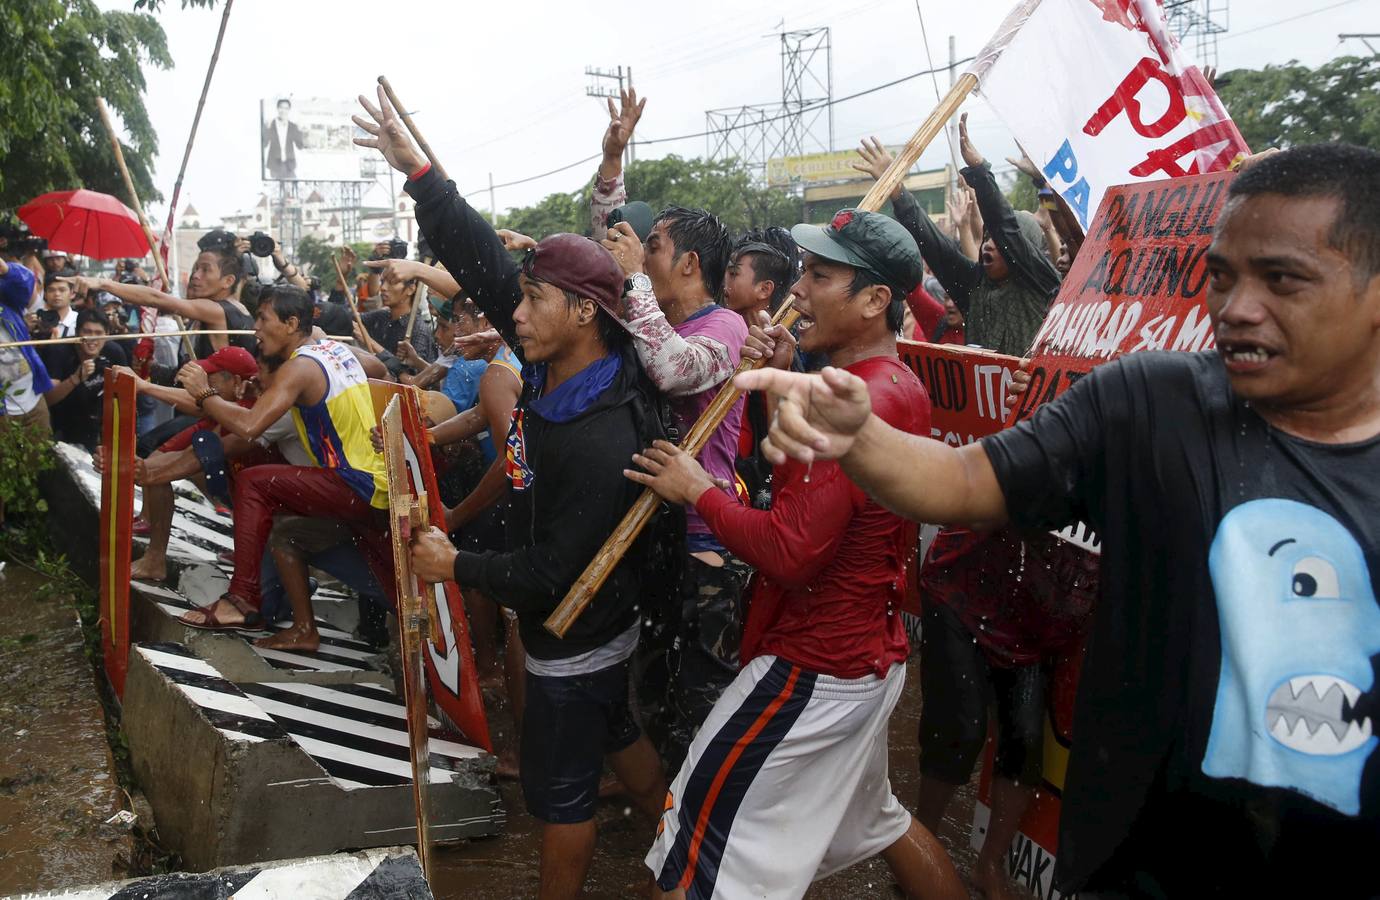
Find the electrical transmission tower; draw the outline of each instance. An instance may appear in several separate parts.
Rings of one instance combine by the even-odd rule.
[[[764,178],[769,159],[832,151],[834,138],[830,28],[822,27],[808,30],[784,31],[779,34],[781,51],[781,99],[779,103],[757,104],[706,111],[707,155],[713,160],[737,158]]]
[[[1164,4],[1168,25],[1172,33],[1179,39],[1181,46],[1191,50],[1201,66],[1218,66],[1218,36],[1229,29],[1229,0],[1167,0]]]

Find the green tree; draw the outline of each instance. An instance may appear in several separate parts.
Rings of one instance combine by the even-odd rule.
[[[0,208],[13,208],[46,191],[84,187],[125,198],[126,193],[98,112],[97,97],[103,97],[110,109],[122,119],[129,139],[122,150],[138,192],[144,201],[162,199],[151,179],[151,165],[158,143],[142,101],[146,86],[141,66],[149,64],[168,69],[172,64],[161,25],[146,12],[101,11],[92,0],[0,0],[0,143]]]
[[[1380,149],[1380,58],[1338,57],[1313,70],[1295,61],[1258,70],[1240,69],[1224,73],[1218,77],[1218,94],[1251,149],[1256,152],[1272,147],[1282,148],[1325,141],[1341,141]]]
[[[801,221],[802,205],[799,198],[780,190],[757,186],[749,169],[737,160],[708,161],[672,155],[659,159],[633,161],[625,173],[630,199],[646,201],[656,211],[672,205],[702,208],[717,214],[732,233],[775,225],[788,227]],[[501,218],[500,226],[538,238],[561,231],[585,234],[589,231],[589,205],[592,189],[592,179],[576,192],[551,194],[533,206],[513,209]]]

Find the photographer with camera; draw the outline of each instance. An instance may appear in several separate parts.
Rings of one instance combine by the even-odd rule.
[[[254,318],[235,297],[235,290],[241,279],[242,266],[234,234],[218,229],[205,234],[197,243],[200,250],[188,279],[185,298],[178,298],[144,285],[123,283],[107,278],[76,277],[71,279],[77,290],[92,293],[104,291],[129,304],[151,307],[201,325],[202,330],[213,331],[237,330],[253,332]],[[200,359],[225,346],[239,346],[253,354],[257,345],[252,334],[211,334],[197,337],[193,345],[195,356]]]
[[[53,347],[48,369],[55,384],[46,396],[50,409],[54,439],[79,444],[93,451],[100,440],[104,381],[104,371],[111,366],[129,364],[125,353],[118,343],[104,340],[112,328],[105,314],[95,310],[84,310],[77,317],[76,332],[83,340],[76,344]]]
[[[301,271],[296,265],[288,262],[282,252],[281,246],[269,235],[261,231],[257,231],[248,237],[236,239],[236,248],[240,253],[259,258],[270,258],[282,281],[305,290],[309,289],[308,283]],[[253,268],[257,275],[257,264]]]
[[[0,428],[15,424],[36,426],[46,435],[50,430],[50,418],[44,395],[52,386],[47,370],[34,347],[0,347]],[[0,223],[0,342],[27,341],[30,335],[25,319],[25,314],[35,290],[36,278],[33,272],[18,260],[23,232],[11,223]]]

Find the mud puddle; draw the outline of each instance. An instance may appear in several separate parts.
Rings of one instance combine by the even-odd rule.
[[[116,780],[92,669],[84,653],[81,627],[71,601],[65,596],[39,597],[44,578],[12,561],[0,571],[0,895],[103,881],[120,875],[115,861],[128,855],[129,838],[123,829],[103,823],[122,807],[123,796]]]

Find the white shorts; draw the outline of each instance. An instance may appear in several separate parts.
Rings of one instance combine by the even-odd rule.
[[[754,659],[720,697],[696,736],[670,792],[654,845],[645,860],[662,890],[684,887],[688,898],[800,898],[813,881],[879,853],[903,836],[912,819],[892,793],[888,776],[888,720],[900,696],[906,675],[903,664],[894,665],[884,680],[874,676],[845,680],[810,672],[769,655]]]

